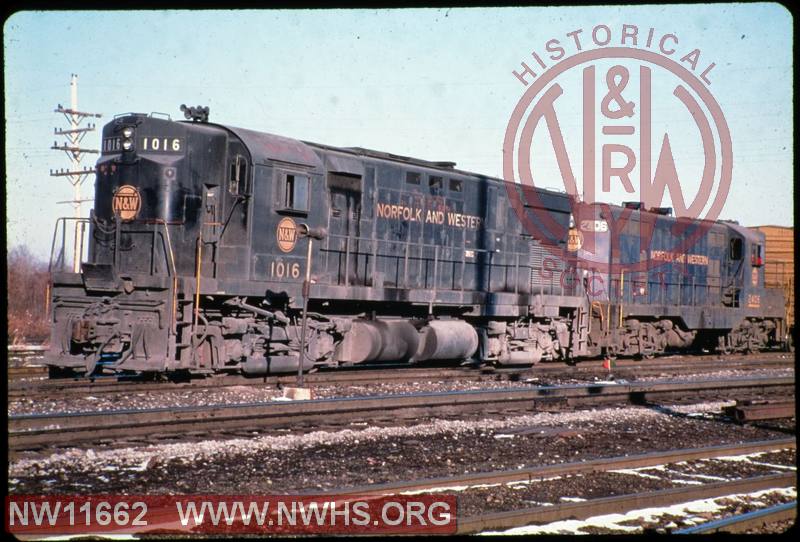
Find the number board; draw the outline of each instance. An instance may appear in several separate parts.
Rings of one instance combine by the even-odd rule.
[[[110,137],[108,138],[104,138],[102,142],[102,152],[105,154],[109,153],[122,152],[122,137]]]
[[[182,138],[174,137],[155,137],[147,136],[139,139],[139,150],[143,152],[179,153],[183,151],[184,146]]]

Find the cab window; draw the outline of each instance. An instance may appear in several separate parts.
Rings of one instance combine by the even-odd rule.
[[[732,238],[730,241],[730,259],[736,261],[742,259],[743,253],[743,243],[741,238]]]
[[[756,267],[759,267],[763,265],[763,261],[762,246],[755,243],[752,247],[751,256],[751,264]]]
[[[246,193],[247,163],[243,156],[237,155],[235,159],[230,164],[230,170],[228,187],[229,193],[236,195]]]
[[[284,175],[284,208],[291,210],[303,212],[308,212],[309,208],[309,186],[310,180],[308,176],[299,174],[288,173]]]

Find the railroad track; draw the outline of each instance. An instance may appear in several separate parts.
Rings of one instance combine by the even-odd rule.
[[[99,377],[93,380],[84,378],[78,379],[62,379],[26,382],[10,382],[8,392],[9,400],[31,397],[31,393],[46,395],[51,398],[75,396],[87,393],[133,393],[144,392],[153,393],[175,391],[190,389],[196,391],[246,385],[254,387],[274,387],[278,385],[290,385],[295,383],[296,375],[291,374],[262,378],[251,378],[235,375],[216,376],[183,382],[177,381],[145,381],[134,379],[119,379],[115,377]],[[429,380],[473,380],[495,378],[495,373],[459,367],[437,368],[416,368],[407,366],[402,368],[370,369],[352,369],[311,373],[304,376],[307,385],[336,384],[349,385],[370,384],[378,381],[387,382],[411,382]]]
[[[24,378],[39,377],[46,377],[48,373],[47,367],[40,365],[29,365],[25,365],[13,366],[9,366],[7,371],[8,379],[12,381]]]
[[[447,477],[395,482],[384,484],[326,490],[323,494],[340,495],[378,496],[428,492],[432,491],[441,492],[478,486],[483,487],[524,482],[528,483],[550,478],[623,469],[632,469],[662,465],[670,463],[708,459],[736,455],[743,455],[787,449],[796,449],[796,439],[793,437],[780,439],[666,451],[606,458],[570,463],[555,464],[522,469],[476,473]],[[321,492],[316,491],[305,493],[317,495]]]
[[[433,492],[440,493],[523,483],[529,483],[561,477],[658,466],[675,463],[790,449],[796,449],[796,438],[780,439],[658,452],[528,468],[478,473],[421,480],[405,481],[359,487],[350,487],[327,490],[323,494],[332,495],[382,496]],[[573,502],[467,517],[458,517],[458,534],[471,534],[493,530],[502,530],[569,519],[585,519],[593,516],[615,513],[619,514],[640,508],[671,505],[703,498],[719,497],[774,488],[788,487],[796,484],[796,473],[791,472],[774,475],[761,476],[686,488],[669,489],[632,495],[625,495],[596,499],[577,503]],[[716,532],[738,532],[772,521],[778,521],[796,517],[796,502],[792,508],[791,503],[737,517],[710,522],[681,531],[690,534]],[[318,495],[319,491],[305,493]]]
[[[724,532],[729,533],[741,533],[751,529],[758,528],[774,523],[785,521],[794,521],[797,516],[797,501],[777,505],[763,509],[718,520],[677,531],[676,534],[703,534]]]
[[[570,385],[508,388],[497,390],[482,390],[310,400],[306,401],[233,404],[190,407],[52,414],[14,415],[8,417],[8,444],[11,451],[73,445],[82,443],[115,442],[145,437],[150,441],[158,436],[218,433],[269,428],[330,427],[354,421],[374,421],[387,420],[393,423],[402,418],[413,419],[479,412],[489,414],[507,414],[513,411],[555,410],[606,404],[642,403],[670,398],[705,397],[740,397],[748,393],[757,395],[774,394],[786,397],[794,395],[794,377],[763,378],[714,379],[685,381],[651,381],[608,384]]]
[[[46,351],[47,347],[40,345],[8,345],[8,367],[7,371],[8,379],[13,380],[22,378],[41,377],[47,376],[48,372],[47,367],[32,362]]]
[[[796,485],[796,472],[776,474],[745,478],[733,481],[704,484],[700,486],[676,488],[588,500],[590,501],[568,503],[481,515],[458,520],[458,534],[489,533],[535,524],[542,524],[569,519],[583,519],[606,514],[617,514],[644,508],[664,507],[695,500],[721,497],[736,494],[744,494],[769,489],[792,487]]]
[[[378,369],[362,368],[352,368],[312,373],[306,376],[307,384],[313,386],[331,385],[346,386],[365,385],[375,383],[393,383],[435,381],[465,381],[506,380],[511,381],[541,378],[556,378],[560,379],[602,377],[608,376],[610,370],[603,368],[601,361],[587,361],[574,366],[560,364],[542,364],[526,369],[480,369],[460,367],[419,367],[397,366]],[[295,375],[272,376],[267,378],[248,378],[232,375],[192,380],[187,382],[157,381],[144,382],[140,380],[99,377],[93,381],[84,378],[51,380],[13,381],[9,383],[8,400],[13,401],[24,399],[33,400],[40,395],[49,399],[76,397],[88,393],[97,394],[154,393],[187,390],[198,391],[245,385],[256,387],[274,387],[278,385],[292,385],[295,381]],[[794,360],[780,357],[763,357],[756,359],[742,359],[726,361],[723,367],[719,361],[708,360],[696,361],[620,361],[611,371],[616,378],[634,379],[647,376],[691,374],[721,370],[741,370],[783,368],[794,367]]]

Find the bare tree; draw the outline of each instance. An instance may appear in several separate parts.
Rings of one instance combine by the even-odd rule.
[[[16,246],[8,252],[7,268],[8,322],[8,337],[11,344],[42,342],[49,338],[49,325],[47,313],[47,300],[49,280],[47,264],[34,256],[26,246]]]

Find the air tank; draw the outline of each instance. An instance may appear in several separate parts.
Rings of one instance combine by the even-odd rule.
[[[340,362],[351,363],[361,363],[375,361],[396,361],[408,359],[414,355],[418,348],[419,334],[414,326],[407,320],[355,320],[337,350],[336,356]]]
[[[462,320],[432,320],[423,328],[416,356],[413,358],[417,361],[457,359],[461,360],[470,358],[478,348],[479,341],[477,332],[473,326]]]

